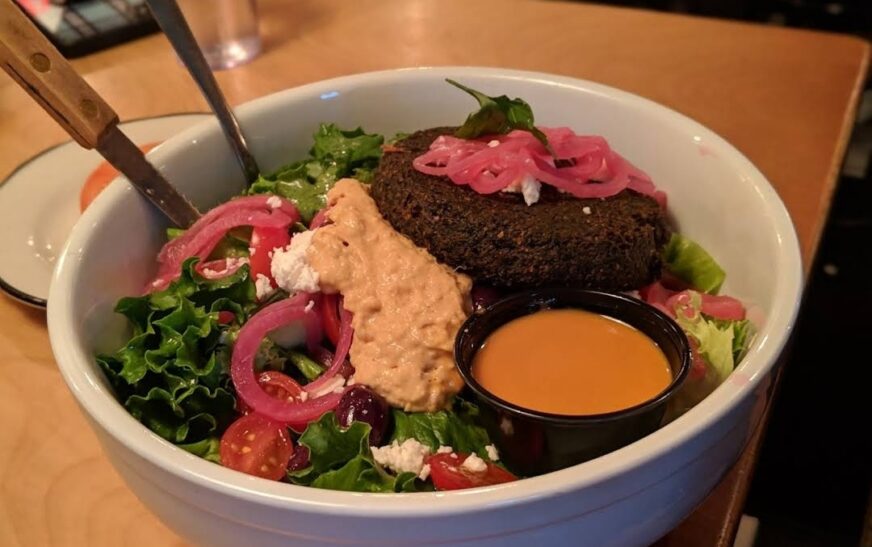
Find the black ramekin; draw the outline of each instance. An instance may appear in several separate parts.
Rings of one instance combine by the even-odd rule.
[[[666,403],[677,391],[687,375],[691,362],[691,351],[686,335],[672,319],[657,309],[639,300],[626,295],[571,288],[548,288],[530,290],[507,297],[475,313],[462,325],[455,342],[455,359],[457,367],[473,396],[481,406],[483,421],[491,437],[501,449],[501,459],[512,469],[525,475],[532,475],[560,469],[591,459],[629,444],[656,430],[660,425],[666,410]],[[584,310],[614,318],[634,327],[652,339],[664,353],[670,365],[673,379],[667,388],[655,397],[638,405],[615,412],[591,415],[566,415],[546,413],[524,408],[502,399],[489,392],[476,381],[470,370],[476,353],[489,335],[501,326],[515,319],[542,310],[567,308]],[[531,386],[531,389],[547,389],[547,386]]]

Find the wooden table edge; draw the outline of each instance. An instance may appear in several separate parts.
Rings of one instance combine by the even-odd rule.
[[[716,547],[732,547],[734,543],[754,474],[761,447],[768,427],[773,405],[779,391],[784,369],[789,358],[795,330],[773,372],[774,378],[769,397],[759,421],[736,462],[727,472],[706,499],[680,524],[657,543],[665,547],[670,544],[670,537],[678,530],[685,526],[693,526],[695,519],[705,520],[697,515],[725,487],[728,501],[723,521],[717,536]],[[851,36],[850,40],[855,41],[861,48],[859,68],[843,118],[835,153],[827,177],[824,197],[821,201],[816,217],[819,224],[813,230],[812,255],[804,258],[804,282],[807,287],[816,258],[818,248],[829,213],[847,148],[855,121],[861,97],[869,73],[872,44],[864,39]],[[805,286],[803,292],[803,303],[805,299]]]

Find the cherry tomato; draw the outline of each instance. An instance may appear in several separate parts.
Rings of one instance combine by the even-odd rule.
[[[274,371],[264,371],[258,377],[258,382],[261,387],[267,394],[276,399],[285,400],[289,402],[293,402],[297,400],[303,392],[303,388],[294,380],[290,377],[280,372]]]
[[[294,380],[288,376],[278,371],[263,371],[258,377],[258,382],[262,389],[269,395],[274,398],[288,401],[299,400],[299,396],[304,392],[303,388]],[[246,415],[252,413],[253,409],[246,404],[241,398],[237,398],[237,409],[240,414]]]
[[[287,230],[282,228],[254,227],[252,233],[250,242],[251,254],[249,258],[252,278],[257,279],[257,275],[264,275],[274,284],[273,278],[271,272],[271,253],[276,248],[287,246],[290,242],[290,236]]]
[[[698,343],[696,341],[692,336],[688,336],[688,339],[692,354],[692,361],[688,376],[688,380],[693,381],[701,381],[706,377],[707,368],[705,361],[699,353]]]
[[[288,432],[285,426],[257,414],[248,414],[235,421],[225,432],[220,441],[220,458],[223,466],[248,474],[268,479],[278,480],[284,477],[288,463],[294,453],[294,448]]]
[[[104,161],[89,175],[80,192],[80,211],[84,211],[88,206],[107,185],[119,175],[118,171],[113,168],[108,162]],[[141,150],[146,153],[160,143],[149,143],[140,146]]]
[[[327,337],[335,346],[338,342],[339,338],[340,325],[340,321],[338,308],[339,304],[339,296],[336,294],[324,294],[322,300],[322,321],[324,331]]]
[[[437,490],[455,490],[500,484],[517,480],[516,476],[491,462],[486,461],[486,469],[479,472],[470,471],[461,466],[468,456],[467,454],[444,453],[428,456],[427,463],[431,466],[430,475]]]
[[[218,312],[218,323],[223,325],[224,324],[229,324],[233,322],[235,318],[235,314],[232,312],[223,310]]]

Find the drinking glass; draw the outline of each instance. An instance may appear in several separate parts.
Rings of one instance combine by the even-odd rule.
[[[179,0],[179,5],[208,63],[213,70],[229,69],[249,61],[261,51],[261,40],[259,32],[256,4],[256,0]]]

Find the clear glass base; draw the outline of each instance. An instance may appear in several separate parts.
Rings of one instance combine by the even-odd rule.
[[[203,53],[210,67],[214,70],[223,70],[232,68],[246,63],[250,61],[260,53],[262,47],[261,38],[257,35],[252,35],[254,36],[216,44],[211,47],[204,49]]]

